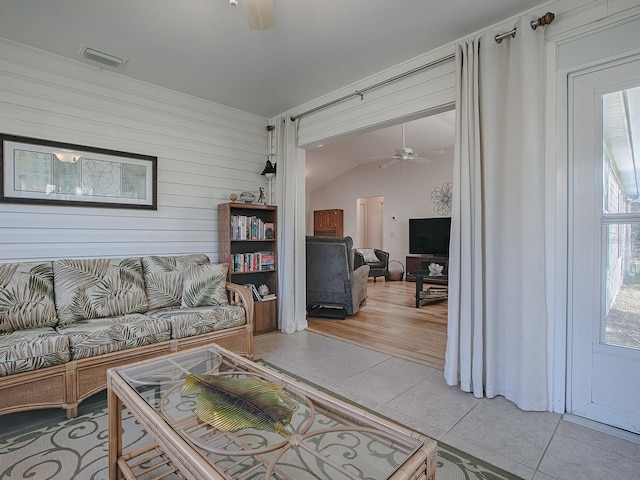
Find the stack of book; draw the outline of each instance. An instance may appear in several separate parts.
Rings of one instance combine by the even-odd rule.
[[[264,252],[260,252],[261,256],[261,270],[274,270],[275,268],[275,261],[273,252],[269,251],[262,251]]]
[[[448,293],[448,287],[444,286],[445,287],[429,287],[425,292],[429,295],[447,295]]]

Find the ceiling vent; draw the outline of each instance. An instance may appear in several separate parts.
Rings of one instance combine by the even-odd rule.
[[[114,68],[121,68],[127,63],[128,59],[90,47],[86,46],[82,46],[80,52],[83,57],[91,61]]]

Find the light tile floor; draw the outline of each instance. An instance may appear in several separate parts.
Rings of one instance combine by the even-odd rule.
[[[525,412],[503,398],[479,399],[445,383],[441,370],[307,331],[291,334],[274,333],[255,337],[255,356],[361,404],[414,429],[524,478],[536,480],[640,479],[640,437],[626,440],[568,421],[558,414],[547,412]]]

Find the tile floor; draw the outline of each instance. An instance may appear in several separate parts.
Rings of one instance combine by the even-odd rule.
[[[525,412],[503,398],[479,399],[445,383],[441,370],[303,330],[291,335],[277,333],[255,336],[255,357],[263,359],[428,435],[526,479],[541,480],[640,479],[640,436],[628,440],[592,429],[567,420],[561,415],[548,412]]]

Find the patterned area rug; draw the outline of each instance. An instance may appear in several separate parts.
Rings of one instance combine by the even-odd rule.
[[[82,409],[85,413],[74,419],[58,421],[45,421],[16,433],[0,434],[0,480],[30,479],[35,480],[108,480],[107,456],[108,448],[108,419],[106,402],[102,400],[86,406]],[[436,479],[441,480],[482,480],[521,479],[438,441],[438,453]],[[123,413],[124,451],[130,451],[151,443],[150,439],[126,409]],[[141,476],[140,479],[157,478],[158,470],[151,476]],[[167,479],[181,478],[169,473]],[[282,372],[292,377],[296,377],[287,372]],[[268,365],[277,370],[281,369]],[[374,478],[368,480],[380,480]]]

